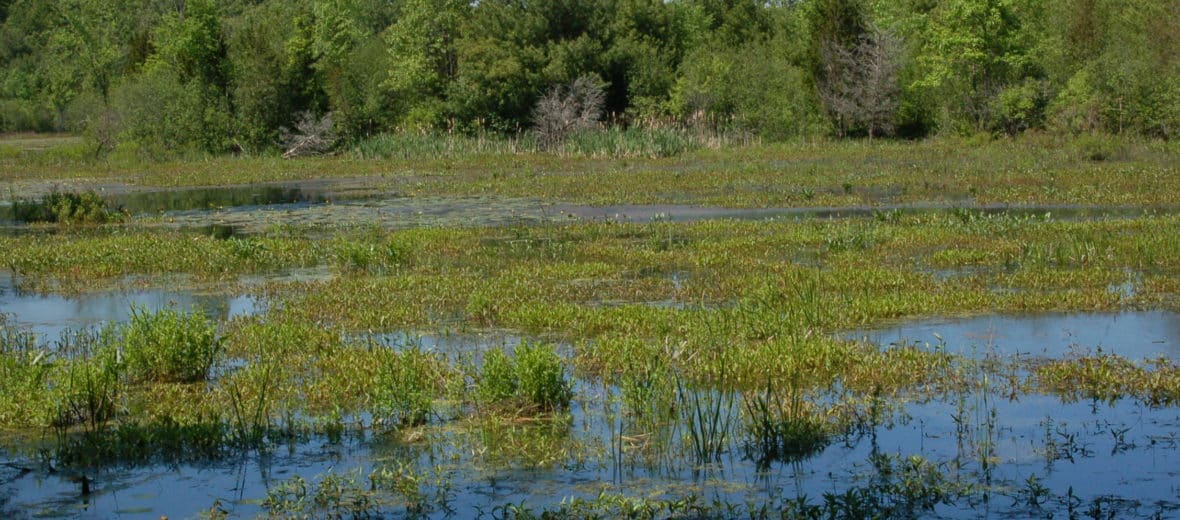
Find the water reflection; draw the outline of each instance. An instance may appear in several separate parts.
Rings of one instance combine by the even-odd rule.
[[[123,209],[133,214],[191,210],[211,210],[235,207],[254,207],[281,204],[314,204],[328,201],[331,194],[329,190],[297,187],[258,185],[248,185],[175,190],[139,191],[110,196],[108,200],[114,207]]]
[[[1145,359],[1163,356],[1180,361],[1180,314],[1167,311],[1128,311],[1115,313],[1053,313],[1022,315],[990,315],[962,318],[937,318],[914,321],[880,329],[849,332],[845,336],[854,339],[864,339],[882,345],[918,342],[936,345],[944,341],[949,352],[969,355],[993,352],[1006,355],[1026,355],[1057,358],[1073,353],[1080,354],[1101,352],[1117,354],[1132,359]]]
[[[229,296],[200,294],[189,291],[160,289],[96,292],[68,296],[25,292],[20,290],[11,272],[0,272],[0,311],[10,316],[11,323],[31,329],[42,342],[55,341],[64,331],[114,322],[124,322],[130,319],[133,307],[141,307],[153,311],[169,307],[188,309],[198,306],[212,319],[225,320],[236,316],[254,314],[264,310],[262,302],[250,296],[242,295]]]

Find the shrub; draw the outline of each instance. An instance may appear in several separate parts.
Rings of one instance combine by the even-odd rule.
[[[131,379],[138,382],[148,381],[161,382],[195,382],[205,380],[221,348],[215,325],[198,309],[186,314],[173,309],[165,309],[152,313],[140,308],[133,308],[131,320],[122,330],[122,360]]]
[[[534,110],[535,129],[538,142],[542,149],[550,149],[561,143],[573,132],[582,131],[597,127],[605,102],[605,93],[597,77],[587,75],[579,77],[566,86],[559,86],[552,89],[538,101]]]

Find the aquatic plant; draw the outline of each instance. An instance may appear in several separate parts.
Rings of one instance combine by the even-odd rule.
[[[260,361],[235,371],[228,377],[221,379],[218,386],[225,394],[228,401],[228,419],[230,436],[238,445],[254,445],[263,441],[273,427],[272,416],[277,399],[274,394],[278,385],[282,382],[280,370],[273,361]]]
[[[516,347],[512,358],[493,349],[486,354],[476,387],[476,394],[486,406],[496,410],[509,411],[525,415],[558,411],[567,408],[572,397],[571,385],[566,376],[566,368],[552,346],[524,342]]]
[[[106,200],[92,190],[79,193],[57,191],[55,190],[40,200],[13,199],[11,208],[12,219],[18,222],[35,223],[39,222],[69,224],[101,224],[123,220],[125,215],[107,208]]]
[[[1123,398],[1132,398],[1154,406],[1170,406],[1180,402],[1180,366],[1175,361],[1165,358],[1135,362],[1116,354],[1100,353],[1096,355],[1051,361],[1035,367],[1032,380],[1041,388],[1069,400],[1090,399],[1113,402]]]
[[[128,376],[135,382],[192,382],[203,381],[208,377],[210,368],[223,349],[217,334],[216,324],[210,321],[198,307],[186,313],[170,308],[165,308],[153,312],[141,307],[133,307],[128,325],[118,328],[122,341],[119,350],[119,356]]]
[[[107,422],[116,416],[120,409],[120,400],[124,391],[121,380],[121,370],[112,352],[106,351],[94,358],[79,358],[67,360],[56,367],[52,387],[53,397],[51,401],[57,406],[50,424],[62,431],[76,425],[83,425],[88,432],[96,432],[105,427]]]
[[[756,461],[758,465],[764,467],[775,461],[792,461],[805,458],[823,449],[831,442],[834,426],[810,409],[796,384],[789,382],[784,389],[777,388],[769,379],[763,391],[743,393],[743,416],[746,434],[744,445],[746,457]]]
[[[729,442],[735,414],[734,409],[734,392],[691,386],[678,377],[677,380],[678,406],[687,436],[687,446],[694,462],[700,466],[720,461],[721,455],[729,449]]]
[[[374,382],[373,399],[373,412],[387,425],[397,427],[411,427],[426,424],[433,412],[433,401],[445,386],[445,380],[455,376],[448,364],[436,354],[425,351],[415,344],[405,350],[382,353],[378,358],[377,376]]]
[[[48,407],[48,393],[44,389],[53,368],[52,355],[49,351],[38,346],[35,335],[30,331],[9,323],[7,315],[0,313],[0,392],[5,398],[0,400],[0,425],[29,427],[41,424],[45,419],[39,415]]]

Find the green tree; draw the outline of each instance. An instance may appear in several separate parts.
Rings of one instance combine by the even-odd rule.
[[[385,33],[390,55],[389,74],[383,86],[391,90],[402,102],[404,111],[403,122],[411,126],[437,126],[445,117],[445,92],[457,73],[458,65],[457,48],[460,26],[469,15],[471,3],[461,0],[409,0],[403,5],[401,18]]]
[[[1019,84],[1023,78],[1036,76],[1035,64],[1029,52],[1030,48],[1022,31],[1020,15],[1023,5],[1017,0],[946,0],[932,11],[921,51],[917,58],[923,73],[912,87],[929,90],[932,94],[928,99],[940,99],[945,122],[961,130],[981,131],[991,126],[996,97],[1010,85]]]

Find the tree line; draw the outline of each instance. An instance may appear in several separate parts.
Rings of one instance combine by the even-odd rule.
[[[808,136],[917,137],[944,132],[1014,134],[1030,130],[1126,133],[1169,139],[1180,131],[1180,2],[1169,0],[433,0],[0,0],[0,131],[71,131],[85,134],[99,152],[123,146],[152,155],[190,149],[214,153],[273,150],[296,128],[322,127],[343,143],[389,132],[560,132],[566,125],[679,126],[741,132],[771,140]]]

